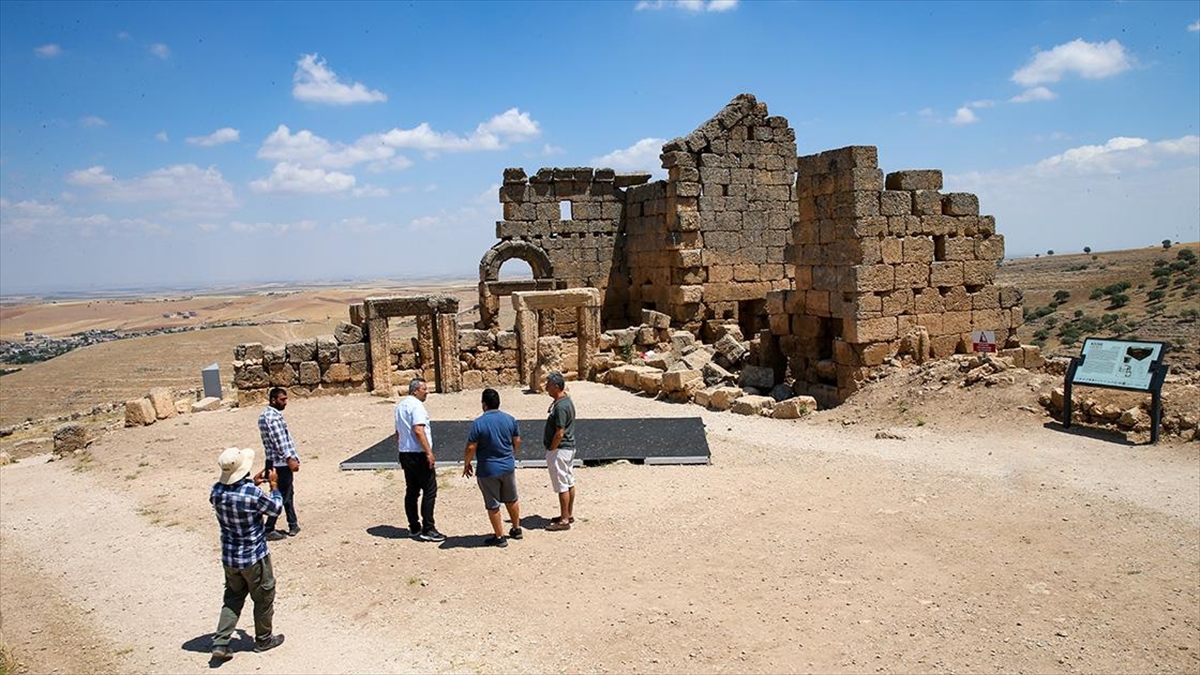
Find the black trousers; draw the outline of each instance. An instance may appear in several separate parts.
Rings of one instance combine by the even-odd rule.
[[[426,532],[435,529],[434,513],[437,491],[437,479],[435,470],[431,468],[424,453],[420,452],[400,452],[399,462],[404,473],[406,488],[404,501],[410,532]],[[418,515],[418,498],[420,502],[420,510]]]
[[[277,474],[278,481],[277,486],[281,494],[287,522],[290,528],[298,527],[298,521],[294,505],[294,472],[286,465],[274,467]],[[268,517],[265,524],[265,530],[269,532],[275,529],[278,517]]]

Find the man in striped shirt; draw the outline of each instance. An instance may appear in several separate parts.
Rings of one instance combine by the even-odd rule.
[[[218,458],[221,475],[209,494],[221,531],[222,562],[225,576],[224,598],[217,629],[212,640],[212,660],[222,662],[232,658],[229,644],[248,594],[254,602],[255,652],[271,650],[285,640],[283,634],[273,634],[273,605],[275,594],[275,580],[270,556],[264,536],[263,515],[278,517],[283,505],[275,470],[265,470],[251,479],[250,473],[254,462],[254,449],[227,448]],[[269,482],[270,495],[257,486],[264,482]]]
[[[278,482],[288,525],[287,533],[275,530],[278,513],[268,518],[265,526],[267,540],[276,541],[298,535],[300,530],[294,504],[294,474],[300,470],[300,464],[295,446],[282,413],[287,404],[288,396],[286,390],[275,386],[268,394],[269,405],[259,417],[258,424],[266,458],[266,469],[274,469],[278,475]]]

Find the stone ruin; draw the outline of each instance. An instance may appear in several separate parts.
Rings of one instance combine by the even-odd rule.
[[[619,173],[607,168],[544,168],[529,176],[522,168],[505,169],[499,195],[505,219],[496,223],[497,243],[482,256],[479,268],[479,319],[460,326],[457,302],[444,296],[370,298],[352,308],[338,335],[275,348],[242,344],[234,355],[239,402],[259,402],[268,386],[299,386],[299,395],[356,390],[391,393],[392,387],[420,374],[442,391],[524,383],[537,391],[544,372],[556,368],[580,378],[597,379],[678,400],[783,417],[843,401],[887,361],[940,359],[969,350],[972,330],[993,330],[1004,355],[1022,366],[1026,353],[1014,339],[1022,320],[1020,290],[994,284],[1005,245],[992,217],[980,214],[976,195],[943,192],[939,170],[881,171],[874,146],[855,146],[797,157],[794,129],[750,94],[742,94],[690,134],[663,144],[661,159],[668,179],[651,182],[651,173]],[[416,315],[418,337],[395,344],[388,338],[387,318]],[[501,281],[500,268],[514,258],[528,263],[533,279]],[[511,331],[499,326],[500,301],[510,295],[518,320]]]

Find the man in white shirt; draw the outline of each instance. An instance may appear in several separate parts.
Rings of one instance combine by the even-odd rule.
[[[445,537],[435,528],[434,513],[437,490],[437,482],[429,416],[424,404],[428,393],[427,383],[424,379],[415,378],[409,382],[409,395],[401,399],[394,409],[394,414],[399,462],[405,476],[406,488],[404,502],[411,535],[423,541],[438,542],[444,541]],[[418,499],[421,507],[418,512]]]

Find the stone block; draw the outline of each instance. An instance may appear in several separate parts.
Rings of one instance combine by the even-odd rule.
[[[194,399],[186,398],[174,401],[175,412],[179,415],[183,415],[188,414],[191,410],[192,403],[194,403]]]
[[[894,286],[897,288],[911,288],[918,289],[928,287],[930,278],[930,263],[903,263],[898,265],[894,266]]]
[[[745,395],[742,389],[738,387],[728,386],[721,386],[710,391],[708,407],[718,410],[729,410],[737,399]]]
[[[906,191],[898,191],[886,190],[879,193],[879,198],[880,204],[879,211],[881,216],[904,216],[912,214],[913,203],[911,194]]]
[[[71,422],[56,427],[53,432],[53,455],[58,456],[63,456],[85,448],[88,444],[88,436],[86,427],[82,424]]]
[[[269,379],[266,372],[262,366],[255,365],[253,366],[245,366],[235,371],[234,386],[239,389],[257,389],[269,386]]]
[[[349,382],[350,378],[350,368],[348,364],[344,363],[331,363],[322,376],[321,381],[325,383],[339,384]]]
[[[489,331],[485,330],[466,329],[464,330],[459,330],[459,349],[463,351],[475,350],[481,347],[492,347],[494,343],[492,335]]]
[[[939,259],[945,261],[954,261],[963,262],[976,260],[975,249],[975,238],[967,237],[948,236],[941,240],[939,248]]]
[[[220,409],[222,401],[217,397],[205,397],[191,404],[191,412],[193,413],[209,411],[214,411]]]
[[[339,360],[339,346],[333,335],[327,336],[320,336],[316,338],[317,351],[316,352],[316,359],[319,364],[324,367]]]
[[[512,331],[498,331],[495,337],[497,347],[502,350],[516,350],[518,347],[518,343],[516,333]]]
[[[912,193],[912,213],[917,216],[942,216],[942,195],[935,190],[917,190]]]
[[[255,342],[238,345],[235,349],[234,359],[245,361],[260,361],[263,357],[263,347],[262,343]]]
[[[760,391],[770,391],[775,383],[775,374],[773,368],[749,365],[742,369],[739,379],[739,384],[744,387],[752,387]]]
[[[958,261],[952,262],[942,261],[932,262],[930,269],[930,278],[929,285],[935,287],[942,287],[961,286],[963,283],[963,263]]]
[[[934,241],[929,237],[918,237],[908,236],[903,241],[903,262],[910,263],[930,263],[934,261]]]
[[[688,384],[696,381],[703,382],[703,377],[701,371],[688,369],[690,370],[676,370],[663,373],[661,381],[663,391],[672,392],[682,391],[686,389]]]
[[[972,329],[972,311],[948,311],[942,314],[942,328],[941,335],[956,335],[964,333],[969,333]]]
[[[368,372],[367,361],[355,361],[350,363],[350,381],[357,384],[364,382],[367,378]]]
[[[772,409],[776,403],[772,397],[768,396],[746,394],[737,398],[731,405],[731,411],[736,414],[751,416],[770,416]]]
[[[718,340],[714,346],[717,352],[722,355],[732,364],[739,364],[746,355],[747,351],[740,340],[732,334],[727,333]]]
[[[926,170],[908,170],[889,173],[885,179],[885,189],[890,190],[940,190],[943,186],[942,170]]]
[[[891,237],[883,239],[879,242],[880,254],[880,263],[890,265],[897,264],[903,262],[904,249],[903,238],[895,237]]]
[[[309,339],[300,341],[290,342],[286,344],[286,355],[287,361],[297,364],[306,361],[316,361],[317,344],[315,339]]]
[[[771,412],[771,417],[778,419],[798,419],[818,410],[817,400],[810,396],[796,396],[776,403]]]
[[[366,343],[355,343],[343,344],[338,349],[338,361],[344,363],[349,363],[357,361],[365,361],[367,357]]]
[[[700,348],[688,353],[683,356],[682,361],[689,369],[696,370],[700,370],[712,360],[712,353],[706,349]]]
[[[734,382],[735,376],[723,367],[714,362],[710,362],[703,365],[701,369],[702,374],[705,384],[709,386]]]
[[[945,311],[945,307],[944,300],[940,292],[935,288],[924,288],[914,293],[913,309],[917,314],[930,313],[939,313]]]
[[[843,328],[843,338],[848,342],[854,344],[861,344],[873,342],[884,342],[898,339],[898,323],[896,317],[881,317],[870,319],[863,319],[846,323]]]
[[[302,385],[318,385],[321,380],[320,365],[315,361],[304,361],[299,364],[298,369],[298,382]]]
[[[271,346],[264,347],[262,363],[265,367],[286,362],[286,349],[284,345]]]
[[[979,213],[979,204],[977,195],[969,193],[948,193],[943,196],[943,201],[942,210],[945,215],[954,216],[977,216]]]
[[[173,394],[170,389],[165,387],[154,387],[149,390],[149,399],[155,411],[155,415],[157,419],[164,419],[176,416]]]
[[[154,408],[149,398],[139,398],[126,401],[125,408],[125,423],[125,427],[142,426],[153,424],[157,419],[155,413]]]
[[[642,372],[638,374],[637,381],[637,389],[643,393],[652,396],[657,396],[662,388],[662,383],[663,373],[655,369],[653,372]]]
[[[1004,235],[995,234],[990,236],[975,238],[975,258],[982,261],[996,261],[1004,259]]]
[[[297,382],[296,367],[289,363],[274,364],[268,368],[268,380],[270,386],[289,387]]]
[[[268,399],[267,395],[268,393],[266,389],[244,390],[239,389],[237,393],[237,404],[239,408],[247,408],[260,406],[266,404]]]
[[[345,345],[359,343],[363,342],[363,332],[360,327],[347,322],[342,322],[335,328],[333,336],[338,345]]]
[[[891,291],[895,286],[895,271],[893,265],[864,265],[854,266],[849,269],[852,288],[846,290],[853,290],[857,292],[876,292]],[[843,290],[839,288],[830,288],[827,290]]]
[[[967,286],[980,286],[993,284],[995,280],[997,267],[995,263],[991,261],[967,261],[963,263],[964,283]]]

